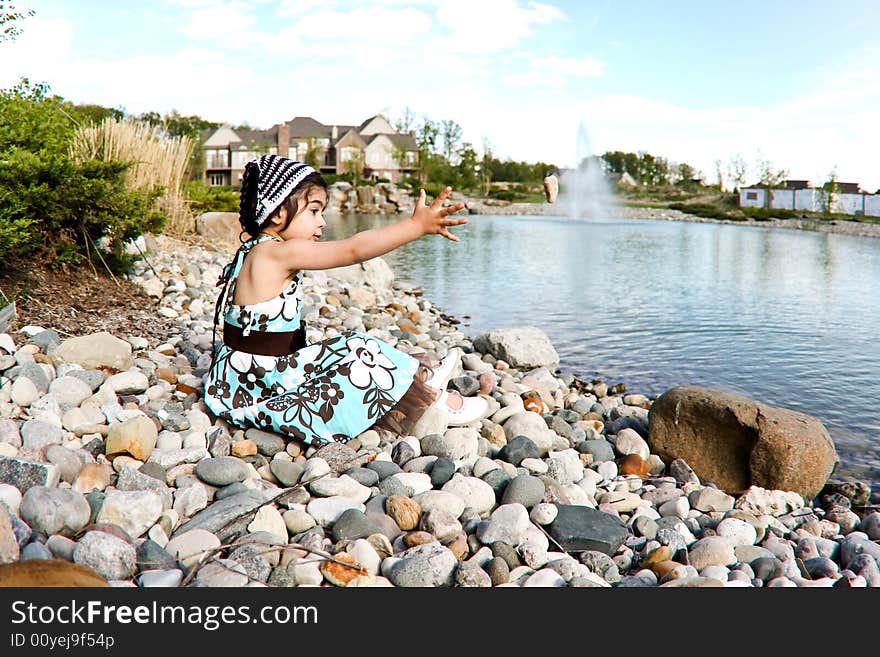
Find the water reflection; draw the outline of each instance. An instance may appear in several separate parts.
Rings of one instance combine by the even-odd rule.
[[[528,217],[472,216],[469,224],[453,230],[462,238],[459,244],[431,236],[400,248],[386,258],[399,277],[424,286],[426,296],[453,316],[471,316],[463,330],[471,336],[496,327],[537,325],[549,335],[561,356],[561,368],[587,379],[599,373],[610,382],[624,382],[632,390],[655,395],[675,385],[691,383],[720,388],[819,416],[834,437],[848,473],[866,472],[878,467],[880,412],[874,401],[880,396],[880,348],[875,338],[880,302],[875,286],[880,274],[880,241],[846,236],[753,227],[665,222]],[[343,237],[394,219],[378,216],[328,217],[327,237]]]

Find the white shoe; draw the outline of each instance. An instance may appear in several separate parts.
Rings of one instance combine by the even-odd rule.
[[[488,413],[488,403],[481,397],[462,397],[454,392],[452,394],[460,397],[462,404],[460,408],[456,409],[451,408],[448,402],[450,397],[450,393],[443,390],[435,404],[447,412],[449,426],[460,426],[469,424],[483,418]]]
[[[426,380],[426,384],[436,389],[443,391],[445,390],[449,381],[456,373],[460,372],[460,364],[462,352],[459,348],[455,347],[449,350],[447,354],[440,363],[433,371],[430,377]]]

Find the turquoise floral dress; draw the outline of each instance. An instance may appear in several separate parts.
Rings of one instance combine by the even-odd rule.
[[[234,349],[224,342],[217,346],[211,368],[206,376],[205,403],[214,414],[240,427],[253,427],[281,434],[308,444],[346,442],[377,423],[400,432],[411,426],[433,397],[416,375],[420,361],[367,334],[348,332],[279,356],[270,356]],[[233,303],[236,281],[246,256],[256,244],[275,237],[262,236],[244,242],[220,279],[227,284],[218,301],[217,319],[221,314],[225,323],[238,328],[243,336],[255,333],[287,333],[303,328],[301,317],[303,293],[300,272],[277,297],[255,304],[240,306]]]

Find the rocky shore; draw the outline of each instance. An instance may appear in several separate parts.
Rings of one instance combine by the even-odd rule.
[[[348,330],[364,331],[411,353],[438,360],[454,345],[464,349],[462,372],[449,383],[464,395],[484,394],[492,406],[489,417],[468,427],[448,428],[444,411],[430,408],[409,437],[370,429],[347,444],[308,448],[258,430],[242,431],[210,416],[202,403],[203,376],[209,366],[216,279],[229,256],[159,237],[131,277],[159,302],[159,313],[176,328],[161,340],[103,333],[65,338],[41,327],[25,327],[26,341],[0,334],[0,565],[0,582],[46,582],[48,569],[64,583],[122,586],[197,586],[838,587],[880,586],[880,514],[865,507],[871,491],[858,483],[825,483],[826,469],[798,468],[789,491],[756,486],[727,493],[723,475],[739,468],[720,451],[710,464],[674,458],[674,437],[669,432],[653,446],[652,435],[664,415],[663,403],[615,386],[555,373],[553,346],[536,329],[502,329],[483,336],[467,336],[416,288],[397,282],[382,261],[304,276],[304,310],[310,342]],[[732,435],[757,435],[761,449],[771,450],[782,440],[772,427],[753,426],[725,426]],[[718,471],[717,481],[702,480],[695,470],[710,472]],[[767,471],[783,470],[770,452]],[[758,406],[757,417],[774,417],[773,411]],[[748,476],[761,477],[759,458]],[[824,460],[835,456],[818,442]]]
[[[721,220],[701,217],[670,209],[610,205],[609,214],[615,218],[726,224],[735,225],[779,228],[880,238],[880,225],[855,221],[836,220],[824,221],[809,219],[775,219],[760,221],[750,219],[742,221]],[[352,187],[349,183],[337,182],[330,186],[328,210],[335,213],[356,212],[370,214],[411,214],[415,201],[408,189],[399,187],[391,183],[378,183],[373,186]],[[561,204],[535,203],[522,203],[470,197],[454,191],[450,200],[465,203],[467,214],[490,215],[562,216],[566,210]]]

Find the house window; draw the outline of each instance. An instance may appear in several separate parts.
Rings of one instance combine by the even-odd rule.
[[[758,200],[758,196],[757,192],[749,191],[750,192],[746,192],[746,199],[751,201],[755,201]]]
[[[207,168],[227,168],[229,165],[228,151],[218,150],[207,152]]]
[[[224,174],[210,174],[209,178],[210,186],[220,186],[224,185]]]

